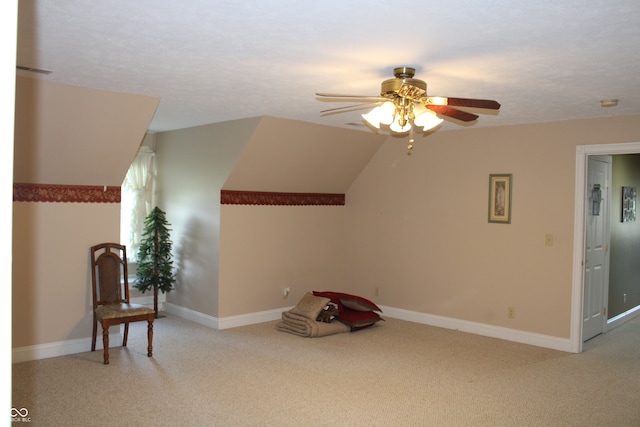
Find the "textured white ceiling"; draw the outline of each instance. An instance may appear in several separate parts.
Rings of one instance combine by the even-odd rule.
[[[35,77],[75,85],[158,97],[162,98],[149,130],[162,131],[242,118],[265,115],[370,131],[360,123],[362,110],[322,116],[320,110],[347,105],[317,100],[315,92],[378,95],[381,81],[391,77],[394,66],[415,66],[417,78],[427,81],[429,95],[495,99],[503,105],[498,115],[483,115],[472,127],[495,126],[640,113],[640,2],[636,0],[442,1],[410,0],[242,0],[192,0],[181,2],[162,0],[119,0],[105,1],[59,0],[19,0],[17,64],[54,71],[49,75],[27,73]],[[620,98],[619,107],[601,108],[599,101],[605,98]],[[445,123],[444,129],[460,128],[459,124]]]

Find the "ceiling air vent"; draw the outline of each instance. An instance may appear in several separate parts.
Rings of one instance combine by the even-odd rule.
[[[31,67],[27,67],[18,65],[15,67],[19,70],[37,73],[44,74],[50,74],[53,72],[49,70],[35,68]]]

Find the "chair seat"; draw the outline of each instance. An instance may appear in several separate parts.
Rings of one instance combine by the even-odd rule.
[[[103,305],[95,309],[97,320],[122,318],[139,315],[155,314],[154,309],[139,304],[123,303],[117,303],[113,304]]]

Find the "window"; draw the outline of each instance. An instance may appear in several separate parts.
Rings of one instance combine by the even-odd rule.
[[[120,240],[127,248],[127,257],[129,261],[134,260],[139,247],[146,217],[153,207],[153,198],[155,179],[155,154],[150,147],[142,146],[139,151],[129,169],[121,188],[121,219]]]

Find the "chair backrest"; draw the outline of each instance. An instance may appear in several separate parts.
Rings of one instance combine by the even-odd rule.
[[[126,253],[126,246],[115,243],[101,243],[90,248],[93,300],[93,307],[106,304],[124,302],[129,303],[128,272]]]

